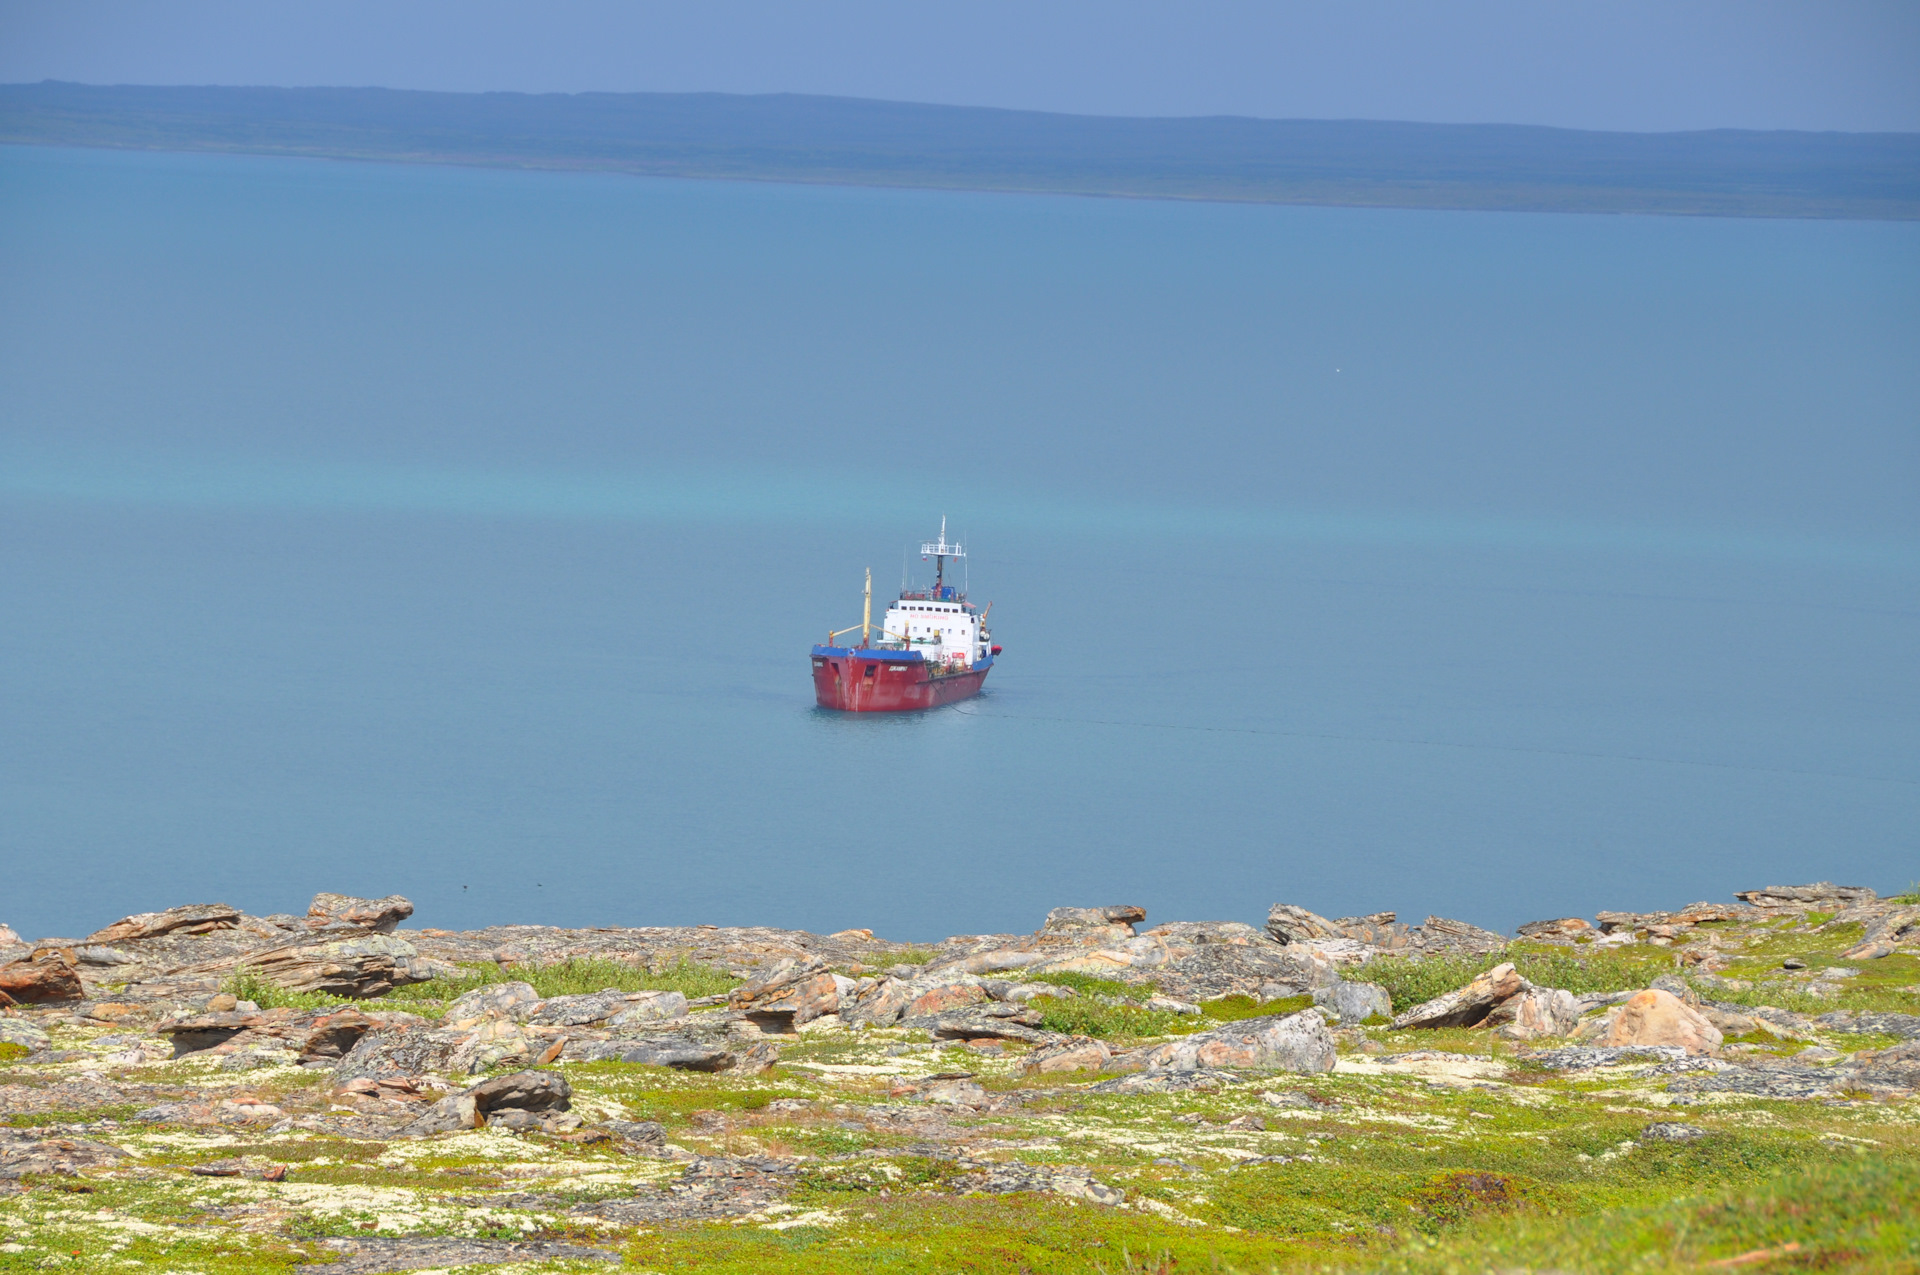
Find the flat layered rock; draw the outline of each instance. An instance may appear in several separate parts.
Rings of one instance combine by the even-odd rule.
[[[320,930],[345,926],[365,929],[379,933],[389,933],[414,912],[414,905],[403,896],[393,895],[378,899],[366,899],[332,893],[319,893],[311,902],[304,921],[309,929]]]
[[[137,914],[124,918],[89,935],[86,942],[92,944],[111,944],[172,934],[198,934],[239,927],[241,912],[225,904],[215,903],[180,906],[162,911]]]

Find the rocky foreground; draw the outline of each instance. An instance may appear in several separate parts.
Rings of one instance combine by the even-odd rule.
[[[216,903],[126,917],[84,938],[26,941],[0,927],[0,1269],[385,1270],[1167,1270],[1176,1259],[1238,1267],[1708,1269],[1816,1263],[1831,1269],[1920,1269],[1920,1232],[1896,1221],[1919,1204],[1920,900],[1822,884],[1767,888],[1670,912],[1543,920],[1511,938],[1443,917],[1408,926],[1389,913],[1334,920],[1276,903],[1264,929],[1229,921],[1157,924],[1138,907],[1055,908],[1033,935],[960,936],[919,948],[872,935],[713,927],[408,929],[409,901],[318,895],[306,915],[252,916]],[[1720,1192],[1720,1223],[1681,1213]],[[1828,1222],[1810,1222],[1804,1200],[1823,1192]],[[1803,1203],[1768,1212],[1780,1182]]]

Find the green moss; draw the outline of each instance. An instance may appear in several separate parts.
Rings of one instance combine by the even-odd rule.
[[[27,1046],[12,1042],[0,1042],[0,1062],[16,1060],[28,1056],[31,1051]]]

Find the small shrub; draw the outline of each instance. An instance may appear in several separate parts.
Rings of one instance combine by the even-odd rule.
[[[0,1062],[10,1061],[26,1057],[31,1051],[27,1046],[14,1042],[0,1042]]]
[[[241,1000],[255,1003],[263,1010],[281,1008],[312,1010],[341,1006],[353,1003],[350,999],[325,993],[291,991],[272,983],[250,967],[240,966],[235,969],[221,985],[221,990]]]
[[[1360,978],[1384,987],[1390,995],[1393,1010],[1398,1013],[1463,986],[1478,974],[1498,963],[1498,957],[1429,956],[1425,957],[1382,957],[1369,961],[1356,972]]]
[[[1447,1227],[1466,1221],[1480,1213],[1513,1209],[1530,1202],[1538,1195],[1537,1189],[1526,1181],[1497,1173],[1480,1171],[1457,1171],[1438,1174],[1413,1194],[1411,1202],[1432,1227]]]

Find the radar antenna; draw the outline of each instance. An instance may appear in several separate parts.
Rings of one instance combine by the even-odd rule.
[[[922,546],[923,560],[931,556],[936,562],[935,596],[944,600],[947,596],[944,587],[944,562],[947,557],[966,558],[965,550],[959,542],[948,543],[946,532],[946,519],[943,514],[939,538],[936,542],[925,542]]]

